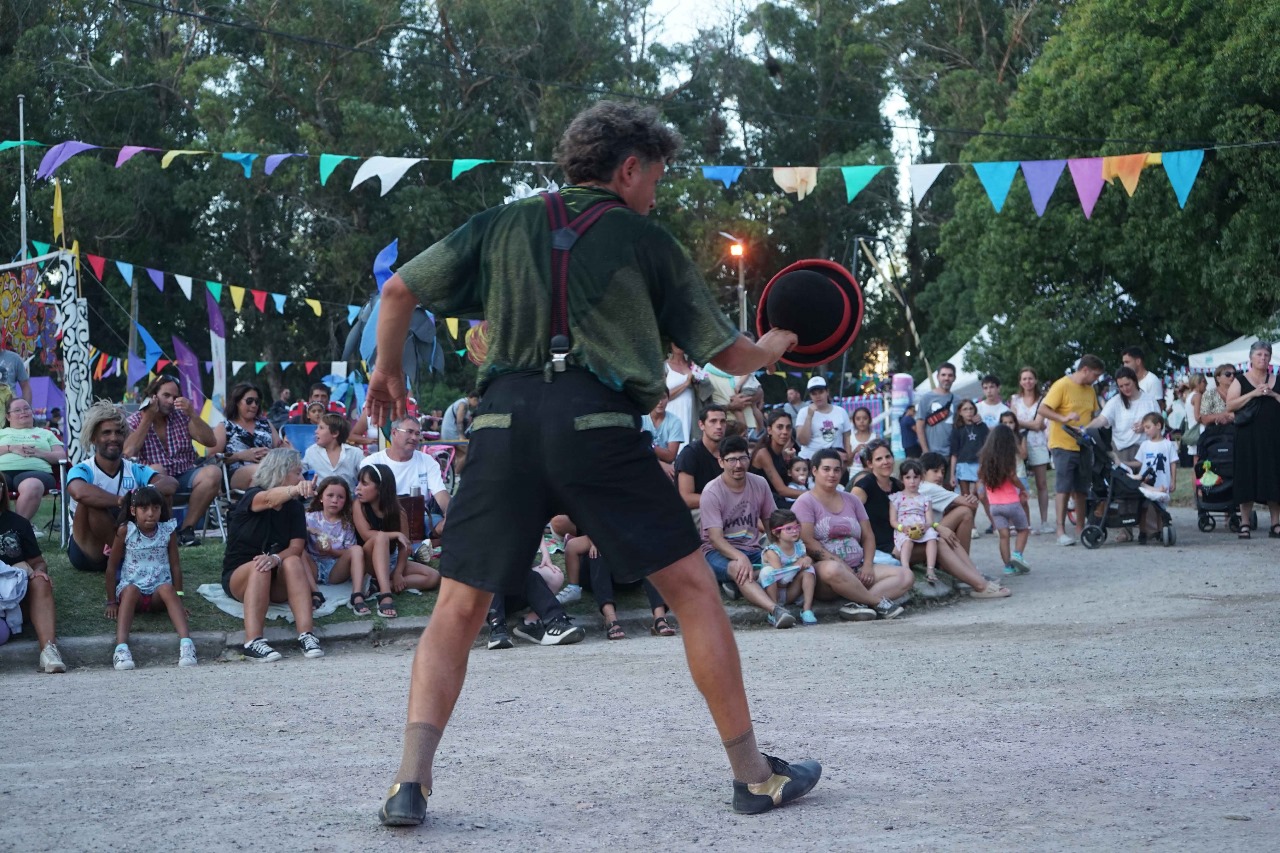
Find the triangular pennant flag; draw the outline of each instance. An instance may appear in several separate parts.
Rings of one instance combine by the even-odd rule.
[[[42,179],[51,177],[60,166],[72,157],[87,150],[100,148],[99,146],[77,141],[67,141],[51,147],[43,157],[37,171],[37,177]]]
[[[355,305],[348,305],[347,321],[349,325],[353,325],[358,317],[361,310],[361,306]]]
[[[105,368],[109,360],[108,355],[102,354],[98,360],[93,373],[93,377],[95,381],[101,379]]]
[[[286,298],[286,294],[272,293],[271,296],[278,313],[283,314]]]
[[[847,202],[851,202],[884,167],[875,165],[862,165],[858,166],[845,166],[840,168],[846,184]]]
[[[245,365],[247,363],[244,361],[237,361],[233,360],[231,363],[231,374],[234,375],[238,373]]]
[[[32,240],[32,245],[35,250],[36,256],[38,257],[46,255],[50,253],[52,249],[52,244],[43,242]]]
[[[704,166],[701,167],[704,179],[721,181],[724,185],[726,189],[730,187],[737,181],[744,170],[744,166]]]
[[[16,147],[23,146],[40,147],[44,147],[43,143],[33,140],[5,140],[0,143],[0,152]]]
[[[222,158],[239,164],[242,168],[246,179],[250,178],[253,163],[259,155],[255,153],[231,152],[222,152]]]
[[[55,186],[54,201],[52,214],[53,234],[53,238],[56,240],[63,235],[64,229],[63,206],[60,181],[59,183],[56,178],[54,181]]]
[[[322,312],[321,304],[319,300],[312,298],[304,298],[305,303],[311,308],[317,317],[321,316]]]
[[[192,277],[175,274],[174,277],[185,297],[189,300],[191,299],[192,289]]]
[[[326,154],[322,153],[319,158],[319,173],[321,185],[325,185],[335,168],[344,160],[357,159],[353,156],[347,155]]]
[[[158,289],[162,292],[164,291],[164,272],[160,270],[156,270],[151,268],[146,268],[147,273],[150,278]]]
[[[157,360],[155,367],[156,371],[161,371],[171,363],[168,359],[162,358]]]
[[[381,195],[385,196],[413,165],[420,162],[421,158],[412,158],[375,156],[364,161],[360,166],[352,182],[350,189],[354,190],[357,185],[376,176],[381,180]]]
[[[1057,182],[1066,164],[1066,160],[1043,160],[1041,161],[1022,161],[1021,165],[1023,174],[1037,215],[1042,217],[1049,201],[1056,187]]]
[[[912,187],[913,201],[914,206],[918,207],[930,188],[948,164],[912,164],[908,166],[909,179]]]
[[[162,358],[163,352],[156,341],[150,334],[141,324],[137,324],[136,328],[145,348],[144,362],[147,370],[152,370]]]
[[[147,370],[145,362],[134,353],[130,352],[127,357],[126,374],[126,383],[131,386],[146,378]]]
[[[168,150],[161,159],[161,165],[162,169],[167,169],[177,157],[182,156],[207,154],[211,152],[199,150]]]
[[[104,274],[106,258],[96,255],[86,253],[85,256],[96,278],[101,282]]]
[[[282,371],[287,369],[294,362],[288,361],[281,361],[280,364],[280,368]]]
[[[1103,158],[1068,159],[1068,165],[1085,217],[1090,219],[1097,200],[1103,187],[1104,181],[1102,176],[1103,164]]]
[[[452,164],[451,177],[454,180],[464,173],[480,165],[494,162],[493,160],[483,159],[455,159]]]
[[[270,363],[265,361],[256,361],[255,364],[255,373],[259,373]]]
[[[446,325],[450,334],[454,339],[458,339],[459,322],[457,318],[446,318]]]
[[[205,281],[207,291],[212,295],[215,302],[220,302],[220,300],[222,289],[222,284],[211,281]]]
[[[381,292],[384,284],[393,275],[391,267],[396,261],[398,256],[398,237],[379,252],[374,261],[373,271],[378,291]]]
[[[309,375],[319,363],[316,361],[306,361],[304,363],[305,371]]]
[[[460,357],[464,357],[466,354],[466,348],[460,349],[455,351],[455,354]]]
[[[206,373],[211,373],[213,368],[213,361],[204,361],[203,363],[204,369]]]
[[[345,379],[348,371],[348,364],[344,361],[333,361],[331,363],[330,374]]]
[[[115,264],[120,274],[128,284],[132,288],[132,283],[133,265],[124,261],[116,260]]]
[[[1136,190],[1142,170],[1147,163],[1147,153],[1134,154],[1103,157],[1103,166],[1102,177],[1109,182],[1118,177],[1130,198]]]
[[[251,290],[252,299],[255,305],[260,312],[265,313],[267,293],[265,291]]]
[[[289,158],[294,157],[305,156],[305,155],[294,153],[285,153],[283,154],[276,154],[268,155],[265,160],[264,169],[265,174],[270,176],[283,161]]]
[[[144,151],[159,151],[160,149],[143,146],[130,145],[121,147],[114,167],[118,169],[135,155]]]
[[[467,321],[470,328],[474,328],[484,321],[473,319]]]
[[[972,163],[972,165],[984,187],[997,213],[1001,211],[1019,167],[1018,161],[1001,161],[997,162]]]
[[[245,288],[232,285],[229,288],[233,303],[234,309],[238,312],[241,310],[245,293]]]
[[[803,200],[813,189],[816,184],[818,172],[817,167],[774,167],[773,176],[775,182],[784,192],[797,194],[797,200]]]
[[[1203,162],[1205,152],[1201,149],[1163,152],[1162,164],[1178,199],[1180,208],[1184,208],[1189,194]]]

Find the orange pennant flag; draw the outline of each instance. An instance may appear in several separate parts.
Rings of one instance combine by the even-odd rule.
[[[1136,189],[1143,168],[1147,165],[1148,155],[1144,153],[1103,157],[1103,178],[1110,183],[1119,178],[1128,195],[1132,197]]]

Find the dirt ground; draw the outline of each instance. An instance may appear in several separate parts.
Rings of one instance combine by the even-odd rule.
[[[411,647],[332,646],[324,660],[306,661],[291,647],[280,664],[206,663],[193,670],[151,665],[130,673],[85,668],[60,677],[13,673],[0,679],[10,732],[0,764],[0,837],[6,850],[495,850],[796,849],[1014,850],[1105,849],[1275,850],[1280,843],[1278,607],[1280,600],[1280,541],[1196,532],[1193,512],[1177,510],[1180,545],[1174,548],[1110,544],[1092,552],[1034,537],[1027,553],[1034,573],[1012,580],[1013,598],[914,610],[894,622],[738,632],[761,748],[787,758],[819,758],[826,770],[815,792],[794,805],[756,818],[731,814],[728,770],[707,713],[686,673],[679,641],[650,637],[629,624],[630,640],[607,644],[594,623],[588,641],[578,646],[473,653],[468,684],[439,754],[428,825],[416,830],[384,830],[374,815],[398,762]],[[995,567],[995,540],[986,536],[973,546],[983,570]]]

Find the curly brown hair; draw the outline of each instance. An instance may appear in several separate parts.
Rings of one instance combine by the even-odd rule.
[[[556,147],[555,159],[572,184],[579,184],[590,181],[608,182],[619,165],[629,156],[634,155],[646,163],[668,162],[682,146],[683,140],[677,132],[663,122],[656,108],[610,101],[600,101],[584,110],[572,120]]]

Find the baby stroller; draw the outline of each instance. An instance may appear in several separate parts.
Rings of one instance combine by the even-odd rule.
[[[1084,469],[1090,472],[1090,488],[1086,498],[1086,524],[1081,534],[1081,542],[1086,548],[1097,549],[1107,540],[1109,529],[1139,526],[1145,510],[1150,507],[1158,517],[1160,528],[1159,537],[1163,545],[1172,547],[1176,542],[1176,534],[1170,514],[1161,502],[1148,499],[1141,491],[1141,481],[1133,479],[1128,468],[1113,461],[1104,449],[1105,445],[1094,431],[1081,431],[1067,427],[1068,433],[1075,437],[1081,449],[1081,461]]]
[[[1225,514],[1229,531],[1238,533],[1241,523],[1238,504],[1233,497],[1235,429],[1229,425],[1216,425],[1202,433],[1197,445],[1198,460],[1195,467],[1195,498],[1199,529],[1204,532],[1214,531],[1216,524],[1215,514]],[[1201,484],[1207,470],[1218,478],[1209,485]],[[1255,509],[1250,520],[1250,526],[1256,528],[1257,514]]]

